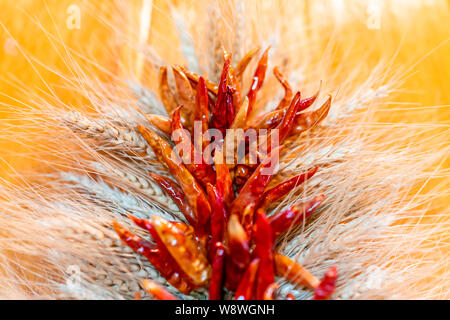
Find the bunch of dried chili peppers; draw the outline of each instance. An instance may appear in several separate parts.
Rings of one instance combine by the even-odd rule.
[[[155,132],[143,126],[137,128],[175,181],[165,176],[150,173],[150,177],[172,198],[185,218],[187,223],[166,220],[154,215],[151,220],[139,219],[130,215],[134,223],[149,232],[153,241],[148,241],[131,233],[115,221],[114,226],[122,241],[136,252],[146,257],[167,281],[181,292],[187,294],[197,288],[209,286],[209,299],[223,299],[224,288],[234,292],[235,299],[275,299],[277,284],[274,276],[283,277],[296,284],[306,286],[315,291],[314,299],[328,299],[334,290],[337,276],[336,267],[330,268],[321,281],[291,259],[277,252],[275,245],[278,236],[304,221],[325,199],[324,195],[317,196],[267,217],[266,211],[269,206],[287,194],[295,187],[313,176],[317,172],[317,167],[270,188],[268,186],[272,176],[269,168],[277,158],[284,139],[312,128],[325,118],[331,106],[331,95],[321,107],[314,111],[303,112],[316,101],[318,94],[302,100],[299,92],[294,94],[288,82],[278,68],[274,68],[274,74],[284,88],[285,94],[275,109],[250,121],[250,115],[254,108],[258,92],[263,84],[267,67],[269,48],[262,55],[258,63],[251,86],[245,97],[241,91],[243,73],[258,50],[249,53],[232,69],[231,54],[225,53],[223,71],[218,85],[180,66],[172,67],[176,88],[176,93],[170,88],[167,67],[160,68],[160,96],[170,117],[147,114],[148,121],[162,132],[169,134],[177,145],[181,143],[190,145],[191,154],[183,154]],[[257,159],[256,163],[224,164],[224,149],[215,148],[212,165],[203,159],[192,163],[196,150],[206,148],[207,144],[203,134],[212,127],[224,134],[230,129],[264,128],[270,133],[274,128],[278,130],[279,147],[268,146],[268,155]],[[176,298],[160,286],[147,279],[142,285],[158,299],[172,299]],[[185,130],[193,130],[194,121],[200,121],[201,133],[195,142]],[[292,294],[280,298],[293,299]]]

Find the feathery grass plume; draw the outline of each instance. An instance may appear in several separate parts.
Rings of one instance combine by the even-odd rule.
[[[187,6],[179,2],[147,1],[133,3],[119,0],[107,4],[93,1],[80,6],[82,18],[79,34],[72,33],[61,17],[71,2],[62,1],[54,7],[43,6],[41,11],[29,7],[17,14],[28,16],[28,11],[39,12],[36,19],[28,19],[25,28],[44,40],[51,52],[40,56],[11,20],[1,14],[0,22],[8,37],[16,41],[14,58],[27,64],[31,77],[23,78],[17,66],[7,64],[6,71],[18,74],[2,80],[2,118],[0,134],[3,176],[0,191],[0,298],[91,299],[131,299],[138,293],[143,298],[153,298],[142,285],[144,280],[154,280],[177,298],[205,300],[209,296],[204,287],[185,295],[168,283],[153,265],[121,242],[113,227],[113,220],[144,239],[151,238],[129,222],[128,213],[140,218],[160,217],[187,222],[174,202],[148,173],[171,177],[138,130],[138,124],[150,127],[145,118],[146,113],[165,115],[161,96],[156,96],[160,66],[186,63],[192,68],[207,72],[209,78],[218,85],[223,61],[222,50],[237,51],[232,66],[236,69],[239,56],[258,47],[272,46],[266,77],[254,105],[254,115],[273,109],[284,96],[283,88],[272,74],[273,67],[278,66],[295,91],[300,90],[303,98],[320,93],[311,110],[319,109],[330,92],[334,99],[327,118],[312,130],[289,138],[281,155],[279,168],[269,187],[318,166],[318,172],[306,182],[291,189],[285,197],[267,208],[269,217],[299,202],[324,193],[327,198],[312,216],[283,234],[276,243],[277,251],[293,260],[319,278],[332,266],[337,266],[339,276],[332,298],[341,299],[449,298],[450,289],[448,186],[448,119],[442,116],[448,109],[450,98],[442,79],[450,80],[449,59],[439,59],[439,74],[446,73],[445,79],[424,71],[415,75],[435,55],[448,48],[449,28],[430,24],[435,17],[448,25],[449,9],[444,2],[406,4],[400,1],[382,1],[370,11],[371,1],[353,3],[318,1],[197,1]],[[310,299],[314,292],[280,277],[276,296],[282,300],[290,293],[297,299]],[[242,93],[248,92],[261,50],[250,63],[243,77]],[[183,98],[170,71],[169,84],[177,104]],[[419,90],[428,91],[424,106],[417,103]],[[437,36],[431,39],[416,30],[426,29]],[[80,39],[70,39],[89,32],[92,36]],[[423,49],[417,49],[417,42],[425,44]],[[226,292],[224,297],[233,298],[232,292]],[[150,30],[140,32],[149,23]]]

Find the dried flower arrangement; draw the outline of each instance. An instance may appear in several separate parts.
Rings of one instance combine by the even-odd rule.
[[[314,59],[322,52],[333,55],[333,49],[314,48],[314,42],[298,36],[295,19],[281,19],[275,32],[282,40],[244,36],[251,29],[245,20],[256,20],[240,1],[212,5],[209,15],[200,15],[197,8],[170,7],[184,59],[182,65],[165,62],[152,47],[139,48],[137,56],[139,77],[127,82],[112,76],[107,83],[87,75],[79,65],[72,69],[76,77],[62,76],[89,107],[82,110],[63,104],[51,87],[48,93],[23,91],[29,102],[22,101],[10,111],[30,122],[31,132],[21,133],[29,152],[27,156],[37,158],[46,170],[29,178],[22,173],[20,186],[4,183],[0,189],[2,204],[0,296],[9,298],[116,299],[148,298],[167,299],[360,299],[434,297],[445,291],[445,276],[411,288],[405,279],[424,278],[440,267],[428,264],[422,256],[436,248],[427,246],[427,240],[440,232],[442,225],[431,225],[425,230],[414,228],[417,219],[422,219],[424,199],[411,192],[412,188],[428,178],[427,164],[440,159],[448,148],[442,147],[440,152],[426,154],[411,146],[411,141],[421,142],[420,134],[409,127],[393,127],[372,122],[372,118],[406,75],[401,71],[392,72],[382,60],[362,81],[356,68],[330,72],[325,59]],[[288,47],[294,35],[314,58],[297,57],[297,50]],[[143,64],[156,74],[156,85],[142,84]],[[197,30],[208,31],[208,37],[195,37],[188,18],[193,10]],[[230,131],[242,129],[244,137],[235,147],[229,142]],[[256,132],[257,141],[251,141],[249,132]],[[339,74],[348,72],[342,86]],[[144,1],[142,12],[152,7]],[[141,30],[149,25],[141,21]],[[76,54],[66,52],[71,60]]]

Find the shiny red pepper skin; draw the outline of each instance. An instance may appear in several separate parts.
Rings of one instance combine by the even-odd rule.
[[[274,267],[273,247],[274,243],[272,235],[272,231],[270,223],[263,210],[257,210],[256,216],[255,229],[253,235],[253,240],[255,245],[252,257],[260,259],[260,263],[256,288],[256,299],[260,300],[264,299],[264,294],[267,289],[274,281],[275,272]]]
[[[230,98],[229,93],[227,86],[227,79],[231,62],[231,55],[227,55],[225,58],[224,66],[222,71],[221,78],[219,85],[216,103],[211,118],[211,127],[215,128],[221,131],[222,135],[225,136],[226,129],[228,125],[227,108],[227,102]],[[232,102],[232,95],[231,100]]]
[[[190,225],[195,226],[197,222],[196,221],[196,217],[191,207],[187,202],[185,198],[184,194],[180,187],[174,181],[169,178],[150,172],[149,173],[150,177],[171,197],[186,219]]]
[[[223,156],[223,152],[220,150],[216,150],[215,153],[214,160],[216,172],[216,185],[218,192],[222,195],[224,200],[225,208],[228,209],[235,198],[233,187],[233,183],[230,172]]]
[[[208,254],[210,261],[214,261],[213,260],[216,254],[216,246],[215,248],[216,243],[223,241],[224,234],[227,218],[227,213],[224,206],[224,201],[222,195],[218,192],[217,188],[210,184],[207,184],[207,193],[209,202],[211,206],[212,213],[211,214],[211,228],[210,226],[211,234],[210,244]]]
[[[235,290],[241,281],[242,277],[250,262],[251,257],[249,245],[249,240],[245,231],[239,221],[239,218],[235,215],[229,217],[227,228],[228,252],[228,257],[226,263],[226,287],[231,290]]]
[[[257,207],[261,201],[264,193],[264,191],[271,179],[275,167],[274,163],[278,162],[280,148],[273,150],[270,156],[266,158],[262,164],[258,166],[258,167],[251,176],[241,190],[237,198],[232,203],[230,211],[230,216],[234,214],[238,215],[240,218],[245,230],[250,234],[253,223],[253,212]],[[243,221],[243,214],[247,209],[249,212],[249,216]]]
[[[201,121],[201,135],[199,135],[199,141],[194,141],[194,148],[202,148],[202,150],[207,146],[207,142],[203,140],[203,134],[206,133],[209,128],[209,107],[208,109],[209,102],[208,93],[205,81],[203,77],[200,77],[197,85],[196,94],[196,107],[194,111],[194,121]]]
[[[181,120],[180,111],[182,107],[180,106],[174,110],[172,118],[172,137],[175,143],[181,147],[178,152],[186,167],[193,176],[204,186],[208,183],[215,183],[215,174],[213,169],[210,165],[206,164],[201,155],[201,163],[195,163],[195,149],[191,142],[190,138],[183,126]],[[191,151],[190,154],[183,154],[183,149],[185,148]],[[175,131],[178,134],[174,134]]]
[[[256,278],[260,263],[260,260],[256,258],[250,263],[245,273],[242,277],[242,279],[237,288],[235,292],[235,300],[255,300]]]
[[[263,201],[260,207],[264,209],[284,196],[288,193],[294,188],[310,178],[317,172],[318,168],[314,167],[308,171],[309,172],[294,177],[277,185],[264,193]]]
[[[252,111],[256,100],[256,96],[258,92],[262,86],[264,81],[268,63],[268,55],[270,47],[265,50],[258,63],[257,69],[255,71],[251,87],[247,95],[249,102],[247,117],[248,118]]]
[[[215,254],[213,258],[212,265],[212,274],[210,282],[209,291],[209,300],[221,300],[222,298],[223,279],[224,269],[224,264],[226,253],[222,242],[217,242],[213,245]]]
[[[149,261],[161,274],[167,281],[181,292],[187,294],[195,287],[192,283],[187,275],[183,272],[174,259],[167,250],[159,237],[149,223],[148,224],[146,229],[150,231],[152,237],[156,243],[156,249],[152,251],[149,251],[149,247],[145,245],[145,240],[131,233],[126,230],[116,222],[114,222],[114,226],[115,230],[121,239],[131,248],[136,252],[145,256]],[[141,219],[134,218],[133,221],[140,221]],[[137,225],[141,226],[144,224],[139,224]]]
[[[315,290],[315,294],[313,300],[328,300],[334,291],[336,285],[337,277],[337,268],[333,265],[327,272],[324,276],[318,287]]]
[[[328,114],[331,107],[331,101],[332,99],[331,94],[326,101],[319,109],[312,111],[299,114],[297,116],[293,130],[289,133],[293,135],[301,133],[311,129],[318,125],[319,123],[325,119]]]
[[[282,109],[288,106],[293,94],[292,89],[289,83],[283,74],[279,71],[278,67],[273,68],[273,72],[277,79],[282,85],[285,91],[285,94],[283,98],[278,105],[276,109],[277,110]]]
[[[273,235],[275,239],[282,233],[306,220],[317,208],[325,199],[325,195],[320,195],[311,199],[300,204],[295,205],[270,217],[270,222],[272,229]]]

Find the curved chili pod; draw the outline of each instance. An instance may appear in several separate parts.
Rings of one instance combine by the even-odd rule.
[[[248,118],[252,111],[256,100],[256,96],[258,92],[262,86],[265,78],[265,74],[267,69],[268,59],[268,55],[270,48],[269,46],[264,52],[259,61],[253,77],[252,85],[247,95],[249,102],[247,117]]]
[[[315,102],[319,95],[320,91],[320,89],[319,89],[316,94],[308,98],[301,100],[300,105],[298,112],[300,112],[305,110],[308,108]],[[297,117],[299,116],[298,114]]]
[[[279,71],[278,67],[273,68],[273,72],[278,81],[282,84],[283,88],[284,88],[285,94],[283,98],[278,105],[276,109],[282,109],[288,106],[293,96],[292,88],[291,87],[289,83],[283,74]]]
[[[264,209],[284,196],[290,191],[297,186],[301,184],[312,177],[317,171],[319,167],[315,167],[307,171],[309,172],[294,177],[277,185],[264,193],[263,201],[260,207]]]
[[[297,204],[270,217],[270,221],[274,237],[278,237],[282,233],[306,220],[320,205],[325,199],[325,195],[320,195],[315,197],[300,204]]]
[[[230,67],[228,71],[227,80],[227,85],[234,90],[233,91],[232,96],[233,94],[233,104],[232,102],[233,110],[233,118],[234,120],[234,115],[237,111],[234,109],[240,107],[241,103],[241,92],[240,85],[238,80],[235,76],[232,66],[230,64]],[[228,123],[228,127],[230,127],[233,121],[229,121]]]
[[[297,116],[293,130],[292,129],[291,134],[299,134],[313,128],[317,125],[322,121],[323,121],[328,114],[331,106],[332,97],[330,95],[326,102],[317,110],[304,113],[300,114]]]
[[[194,242],[192,237],[187,236],[181,229],[176,227],[176,225],[158,216],[154,215],[151,220],[151,224],[165,246],[180,267],[190,279],[195,286],[202,286],[206,284],[210,278],[211,274],[211,269],[207,259],[203,252],[199,248],[199,244]]]
[[[334,291],[336,285],[337,275],[337,268],[334,266],[327,271],[322,280],[315,290],[315,292],[313,300],[328,300]]]
[[[280,124],[280,123],[283,119],[284,118],[288,108],[287,107],[281,109],[270,111],[255,119],[249,126],[250,128],[263,129],[270,129],[274,128]]]
[[[157,144],[154,140],[151,146],[156,153],[160,154],[161,161],[167,165],[171,174],[177,181],[185,196],[187,201],[195,213],[197,224],[194,226],[199,235],[208,235],[210,213],[211,211],[206,195],[200,185],[185,166],[180,161],[168,143],[154,133],[152,135],[158,137]]]
[[[196,107],[194,113],[194,117],[195,121],[201,121],[201,131],[198,135],[199,141],[194,141],[194,146],[197,148],[201,147],[202,151],[207,145],[207,141],[203,141],[203,136],[209,128],[209,120],[210,122],[209,113],[209,100],[205,80],[203,77],[200,77],[196,88]]]
[[[259,268],[260,260],[257,258],[252,260],[243,276],[241,281],[238,286],[235,293],[235,300],[250,300],[254,299],[256,286],[256,276]]]
[[[280,148],[277,148],[260,164],[242,188],[236,199],[232,202],[230,210],[230,216],[234,214],[238,215],[242,220],[242,216],[246,208],[251,211],[254,211],[261,201],[265,190],[270,180],[275,169],[275,165],[278,161]],[[242,221],[245,231],[251,230],[252,221]]]
[[[275,272],[274,271],[273,246],[274,245],[273,240],[271,226],[263,210],[258,210],[256,215],[255,224],[255,229],[253,233],[253,240],[255,245],[253,253],[253,257],[260,259],[260,263],[256,289],[256,299],[260,300],[264,298],[264,294],[267,289],[274,281]]]
[[[172,125],[171,123],[171,119],[167,117],[155,114],[146,114],[145,116],[147,120],[148,121],[154,126],[163,132],[169,135],[170,135],[172,131],[171,127]]]
[[[195,226],[197,222],[196,221],[196,217],[191,206],[187,202],[184,194],[180,187],[172,180],[166,177],[150,172],[148,173],[154,181],[171,197],[186,219],[191,225]]]
[[[144,255],[160,274],[173,286],[183,293],[188,294],[195,286],[181,269],[166,248],[150,225],[145,229],[149,230],[156,243],[156,246],[153,245],[139,237],[129,232],[115,221],[114,222],[114,229],[124,243],[137,253]],[[149,248],[157,248],[155,249],[149,250]]]
[[[259,46],[258,48],[255,49],[247,53],[240,61],[237,65],[235,69],[235,76],[239,79],[241,79],[243,74],[246,69],[248,65],[252,59],[260,50]]]
[[[153,281],[149,280],[145,280],[143,281],[142,282],[142,286],[146,292],[147,292],[153,296],[158,300],[178,300],[177,298],[168,292],[165,288]]]
[[[277,126],[278,131],[279,129],[279,143],[281,144],[291,131],[295,123],[296,117],[297,112],[300,106],[301,96],[300,92],[297,92],[293,99],[292,100],[290,105],[282,121],[279,126]]]
[[[222,150],[216,149],[214,157],[214,161],[216,173],[216,186],[219,192],[223,197],[224,202],[226,209],[230,206],[235,197],[233,187],[233,182],[231,177],[230,172],[224,158]]]
[[[227,112],[227,101],[231,100],[232,102],[232,97],[226,97],[230,93],[227,87],[227,82],[228,74],[231,63],[231,55],[227,55],[225,59],[220,81],[218,91],[215,107],[212,113],[211,118],[211,126],[221,131],[224,137],[225,135],[225,131],[227,127],[228,123]]]
[[[210,81],[187,69],[186,67],[182,66],[178,66],[176,67],[180,68],[189,80],[191,84],[192,87],[197,87],[201,77],[204,81],[207,89],[209,91],[215,95],[217,95],[218,91],[218,85]]]
[[[278,139],[277,144],[281,145],[282,143],[292,130],[296,119],[296,115],[300,104],[300,99],[301,95],[298,91],[292,100],[290,105],[285,114],[282,121],[276,128],[278,132]],[[264,137],[260,135],[258,141],[259,139],[259,144],[257,150],[265,150],[268,152],[270,152],[272,148],[271,144],[272,140],[273,131],[270,131],[268,135]]]
[[[251,257],[250,253],[248,236],[239,221],[239,219],[236,215],[232,215],[228,220],[227,229],[228,251],[228,257],[226,263],[226,287],[233,291],[241,281],[243,275],[248,266]]]
[[[212,262],[212,272],[210,284],[209,289],[209,300],[222,300],[222,291],[223,275],[225,255],[225,250],[223,244],[220,242],[214,243],[215,255]]]
[[[244,128],[246,125],[246,119],[248,112],[248,108],[249,102],[248,97],[245,97],[238,111],[230,128],[233,129]]]
[[[274,295],[275,297],[275,291],[279,288],[279,284],[275,282],[271,284],[270,284],[265,291],[263,296],[263,300],[275,300]]]
[[[208,253],[211,262],[214,258],[216,253],[215,244],[223,241],[223,239],[227,217],[227,213],[225,209],[222,195],[219,193],[217,188],[210,184],[207,184],[207,191],[209,202],[211,206],[212,213],[211,214],[211,232],[210,247]]]
[[[172,118],[172,137],[177,146],[181,146],[177,150],[184,163],[186,167],[189,171],[202,185],[206,186],[207,183],[215,183],[215,174],[213,169],[210,165],[206,164],[200,152],[201,159],[200,163],[195,163],[197,160],[195,156],[195,152],[194,147],[189,136],[185,130],[181,122],[180,110],[182,109],[182,105],[174,110]],[[190,150],[190,154],[184,154],[183,150]],[[173,134],[176,132],[178,134]]]
[[[193,120],[195,105],[195,94],[192,88],[188,79],[181,69],[177,66],[173,66],[172,68],[178,93],[178,98],[179,104],[184,106],[183,113],[182,117],[189,128],[192,124]]]
[[[158,160],[163,164],[164,164],[164,160],[162,155],[161,144],[165,142],[161,137],[152,131],[145,127],[139,124],[138,123],[137,128],[138,130],[142,136],[150,146],[155,154]]]
[[[162,101],[168,115],[171,115],[173,110],[177,107],[177,100],[174,94],[170,88],[168,81],[168,72],[167,67],[163,66],[161,66],[159,72],[159,92],[161,100]]]
[[[314,289],[319,285],[320,281],[313,275],[311,273],[296,262],[289,258],[285,256],[275,252],[274,258],[276,274],[277,276],[282,277],[298,285],[306,286],[312,289]]]

